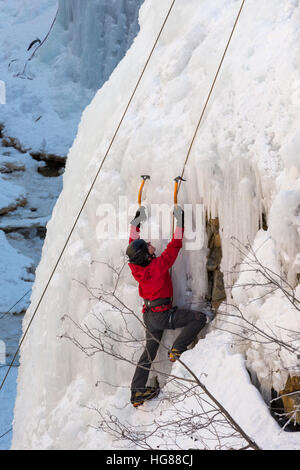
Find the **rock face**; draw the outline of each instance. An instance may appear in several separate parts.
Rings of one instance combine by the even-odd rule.
[[[209,253],[207,259],[207,265],[206,263],[208,278],[208,297],[211,302],[214,309],[217,310],[222,301],[226,300],[226,296],[224,286],[223,274],[220,269],[222,258],[222,253],[221,240],[219,232],[219,222],[218,218],[208,220],[207,225],[208,245]]]
[[[25,198],[21,198],[17,197],[15,200],[15,201],[8,205],[3,207],[0,207],[0,215],[4,215],[9,213],[10,212],[15,210],[19,207],[24,207],[27,203],[27,199]]]
[[[280,393],[287,419],[296,424],[300,425],[300,376],[291,376],[289,375],[284,389]]]
[[[27,153],[28,149],[23,148],[21,144],[18,139],[11,137],[3,137],[2,140],[2,146],[5,147],[12,147],[22,153]]]
[[[40,162],[44,162],[44,166],[39,166],[37,171],[42,175],[46,177],[55,177],[60,176],[63,172],[65,167],[67,156],[60,156],[53,154],[48,154],[44,152],[30,152],[31,157],[35,160]]]

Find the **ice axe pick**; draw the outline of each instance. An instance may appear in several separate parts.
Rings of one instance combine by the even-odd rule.
[[[150,177],[149,175],[141,175],[142,181],[142,183],[141,183],[138,195],[138,202],[139,206],[141,206],[142,194],[144,185],[146,180],[151,178]]]

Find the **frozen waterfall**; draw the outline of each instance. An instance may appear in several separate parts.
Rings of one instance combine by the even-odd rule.
[[[56,22],[50,36],[41,51],[41,57],[43,61],[55,60],[57,78],[64,78],[75,82],[79,82],[85,87],[96,90],[107,80],[116,66],[126,53],[139,29],[138,18],[139,9],[144,0],[59,0]]]

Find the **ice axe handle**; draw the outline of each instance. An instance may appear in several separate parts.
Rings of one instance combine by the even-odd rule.
[[[184,179],[180,176],[179,176],[174,179],[175,183],[174,190],[174,205],[177,206],[177,202],[178,190],[179,181],[187,181]]]
[[[141,183],[138,195],[138,202],[139,206],[141,206],[142,194],[144,185],[146,180],[151,178],[150,177],[149,175],[141,175],[142,181],[142,183]]]

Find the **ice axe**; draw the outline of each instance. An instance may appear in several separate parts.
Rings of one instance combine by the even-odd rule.
[[[177,206],[177,199],[179,187],[178,188],[179,182],[186,181],[183,177],[179,176],[174,179],[175,183],[174,190],[174,205]]]
[[[187,181],[181,176],[179,176],[174,179],[175,183],[174,190],[174,206],[177,207],[177,199],[179,188],[179,184],[184,181]],[[172,232],[172,237],[173,239],[174,231],[174,212],[173,214]],[[170,271],[171,277],[172,275],[172,267]]]
[[[142,180],[143,179],[141,184],[140,187],[138,195],[138,202],[139,206],[141,206],[142,194],[144,185],[146,180],[151,178],[150,177],[149,175],[141,175]]]

